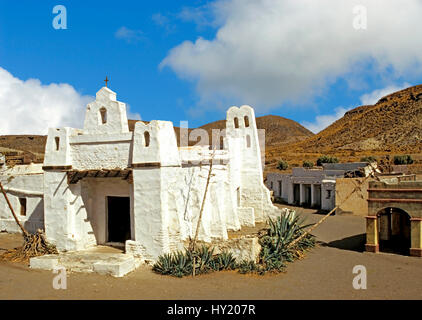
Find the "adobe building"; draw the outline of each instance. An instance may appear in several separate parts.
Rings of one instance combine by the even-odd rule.
[[[271,172],[267,174],[266,182],[266,186],[274,192],[274,196],[279,198],[282,201],[288,204],[316,208],[329,211],[333,209],[336,205],[336,193],[338,193],[336,189],[337,180],[343,178],[350,172],[353,176],[355,172],[361,173],[361,176],[367,176],[373,171],[372,167],[366,162],[357,162],[355,163],[325,163],[320,167],[309,168],[297,167],[292,168],[292,174],[287,174]],[[364,204],[366,210],[366,201]],[[376,167],[376,164],[371,165]]]
[[[397,181],[393,183],[373,181],[369,183],[368,196],[368,216],[366,216],[366,250],[370,252],[377,252],[381,251],[408,254],[412,256],[422,257],[422,181]]]
[[[255,119],[254,111],[250,106],[232,107],[227,111],[226,130],[223,140],[223,148],[215,150],[209,146],[178,146],[172,122],[166,121],[137,122],[133,132],[129,131],[125,104],[117,101],[115,92],[104,86],[96,95],[96,100],[87,105],[83,129],[65,128],[49,128],[43,164],[20,165],[9,168],[3,164],[0,169],[0,179],[19,218],[29,230],[44,229],[48,240],[61,251],[74,251],[81,250],[100,244],[120,244],[144,259],[154,260],[161,254],[183,249],[184,241],[194,236],[202,202],[211,160],[214,166],[204,207],[199,239],[208,242],[214,239],[228,239],[228,230],[239,230],[243,225],[252,226],[279,211],[271,202],[269,190],[264,186],[261,153]],[[0,196],[0,231],[19,232],[4,198]]]

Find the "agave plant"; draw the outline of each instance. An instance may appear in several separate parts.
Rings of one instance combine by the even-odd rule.
[[[172,264],[172,254],[165,254],[158,257],[158,261],[153,265],[152,270],[155,272],[165,275],[171,274]]]
[[[259,268],[257,264],[254,261],[244,260],[240,262],[238,266],[239,270],[239,273],[244,274],[248,273],[252,273],[257,272]]]
[[[296,215],[294,211],[288,211],[287,213],[274,219],[276,220],[269,219],[269,229],[267,230],[267,234],[260,239],[260,243],[262,247],[260,254],[260,261],[264,266],[266,271],[271,271],[280,272],[284,270],[285,266],[285,262],[291,262],[300,257],[303,256],[303,251],[314,246],[315,240],[312,235],[308,235],[291,248],[288,246],[303,233],[305,228],[310,227],[303,222],[306,220]]]
[[[198,249],[196,250],[192,253],[195,258],[195,274],[207,273],[213,270],[215,270],[213,266],[213,262],[214,248],[209,247],[204,245],[203,245]]]
[[[227,251],[224,251],[214,257],[214,270],[234,270],[237,266],[235,258],[234,258],[232,253]]]
[[[185,252],[177,251],[173,256],[173,272],[172,274],[177,277],[182,277],[186,275],[188,275],[192,273],[192,261],[190,256]]]
[[[191,256],[186,252],[179,251],[174,253],[169,254],[165,254],[159,257],[157,262],[152,267],[153,271],[165,275],[170,275],[178,277],[182,277],[188,275],[192,273],[192,261]]]

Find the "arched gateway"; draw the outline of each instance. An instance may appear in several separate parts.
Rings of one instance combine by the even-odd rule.
[[[366,250],[372,252],[392,252],[422,257],[422,181],[405,181],[393,184],[389,184],[385,182],[370,182],[368,192],[368,211],[366,231],[367,239],[366,246]]]

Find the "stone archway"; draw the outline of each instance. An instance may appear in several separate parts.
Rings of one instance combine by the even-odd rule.
[[[409,255],[411,246],[411,217],[405,210],[394,207],[386,207],[378,212],[376,216],[378,221],[378,227],[379,249],[382,252],[396,253],[400,254]]]
[[[366,216],[366,250],[370,252],[378,252],[380,248],[380,233],[382,239],[388,239],[388,230],[391,230],[391,236],[396,235],[404,241],[408,248],[408,235],[410,232],[410,250],[406,249],[411,256],[422,257],[422,181],[405,181],[394,183],[388,183],[380,181],[370,181],[368,191],[368,216]],[[394,232],[389,225],[395,223],[391,213],[397,217]],[[387,221],[391,218],[391,222]]]

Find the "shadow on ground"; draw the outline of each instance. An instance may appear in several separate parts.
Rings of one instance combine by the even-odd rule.
[[[362,234],[356,235],[333,241],[326,243],[320,244],[323,246],[333,247],[338,249],[354,251],[359,252],[364,252],[365,250],[366,234],[364,233]]]

